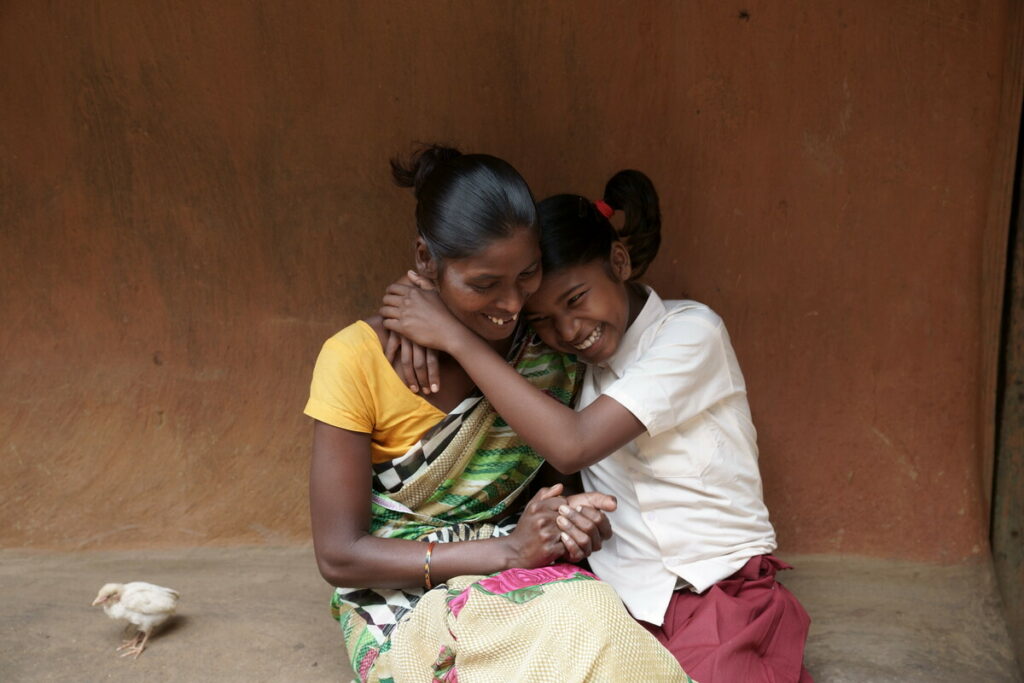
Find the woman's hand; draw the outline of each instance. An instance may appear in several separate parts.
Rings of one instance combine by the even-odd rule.
[[[434,290],[421,288],[428,282],[411,271],[408,276],[414,284],[407,285],[400,282],[390,285],[384,298],[384,305],[379,312],[384,319],[384,327],[403,336],[422,346],[448,352],[448,344],[458,335],[466,332],[466,328],[451,313]]]
[[[440,376],[437,351],[431,348],[426,348],[395,332],[389,330],[384,348],[385,355],[389,363],[395,366],[396,371],[407,386],[415,393],[421,392],[425,395],[438,392],[440,387]],[[423,289],[434,290],[433,283],[409,271],[393,284],[401,286],[416,286]],[[395,365],[396,356],[401,361]],[[410,275],[416,277],[414,281]]]
[[[395,359],[399,357],[400,363],[395,367],[399,375],[415,394],[421,390],[424,395],[438,392],[440,388],[440,377],[437,350],[426,348],[395,332],[389,331],[385,348],[385,354],[389,363],[395,366]]]
[[[549,565],[566,553],[556,521],[559,507],[565,504],[566,499],[560,495],[563,490],[561,483],[539,490],[526,506],[515,529],[508,538],[512,548],[513,556],[510,567],[517,567],[530,569]]]
[[[597,492],[589,492],[573,495],[566,498],[560,495],[564,490],[561,483],[550,487],[540,489],[527,505],[514,532],[510,537],[515,549],[516,566],[531,568],[547,565],[560,558],[575,562],[579,562],[601,547],[603,541],[611,537],[612,531],[605,512],[614,510],[618,504],[613,496]]]

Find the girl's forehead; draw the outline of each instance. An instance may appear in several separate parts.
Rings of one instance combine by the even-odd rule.
[[[564,267],[553,273],[544,272],[540,287],[526,302],[525,307],[529,312],[564,305],[565,300],[596,282],[596,278],[607,277],[603,264],[599,259],[588,263]]]

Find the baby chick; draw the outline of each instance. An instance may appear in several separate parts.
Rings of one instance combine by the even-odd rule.
[[[137,627],[138,631],[133,639],[127,640],[116,650],[126,650],[121,657],[132,655],[135,659],[142,653],[153,630],[174,614],[180,594],[175,590],[144,582],[131,582],[126,584],[108,583],[102,587],[92,605],[102,605],[105,612],[111,619],[124,619]]]

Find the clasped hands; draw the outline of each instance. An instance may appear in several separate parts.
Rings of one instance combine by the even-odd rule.
[[[607,494],[596,492],[588,492],[563,496],[563,484],[557,484],[539,490],[525,507],[516,528],[508,539],[513,545],[517,564],[525,568],[545,566],[559,560],[578,562],[601,548],[603,541],[611,537],[613,531],[605,513],[613,511],[617,505],[616,498]]]

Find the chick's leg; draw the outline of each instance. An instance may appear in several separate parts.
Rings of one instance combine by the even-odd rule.
[[[136,647],[144,634],[140,631],[136,631],[135,635],[131,639],[123,640],[122,645],[115,650],[118,651]]]
[[[143,651],[150,635],[150,632],[140,632],[139,635],[142,636],[141,642],[126,649],[126,650],[120,657],[132,656],[133,659],[137,659],[138,657]]]

